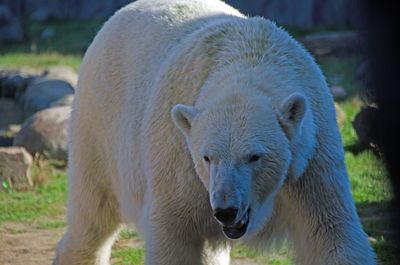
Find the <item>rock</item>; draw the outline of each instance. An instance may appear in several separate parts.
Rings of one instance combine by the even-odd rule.
[[[51,107],[60,106],[72,106],[74,97],[74,95],[67,95],[58,100],[54,102],[50,105]]]
[[[0,130],[4,130],[8,129],[9,125],[12,124],[19,124],[23,122],[23,112],[21,107],[13,100],[5,98],[0,98]]]
[[[32,179],[30,173],[32,162],[32,158],[30,154],[22,147],[0,147],[0,182],[2,185],[0,185],[0,190],[4,188],[3,183],[5,183],[11,188],[15,190],[26,190],[30,189],[33,185]]]
[[[17,90],[24,90],[26,87],[28,83],[28,82],[25,78],[18,74],[17,75],[11,76],[5,81],[5,85],[9,85],[14,87],[16,91]]]
[[[45,22],[50,18],[50,14],[49,10],[45,7],[42,7],[32,12],[30,16],[30,19],[34,21],[41,22]]]
[[[44,76],[47,79],[61,80],[67,82],[74,88],[76,88],[78,77],[78,75],[75,70],[74,71],[71,67],[65,66],[55,66],[50,68],[45,71]]]
[[[55,34],[55,30],[53,28],[49,27],[48,27],[44,29],[41,34],[41,38],[44,39],[48,39],[52,38]]]
[[[9,23],[12,17],[12,15],[10,9],[5,5],[0,4],[0,26],[2,26]]]
[[[15,99],[21,96],[24,92],[29,83],[29,79],[24,77],[19,74],[15,74],[5,78],[1,81],[1,85],[0,87],[1,91],[1,95],[2,97],[11,98]]]
[[[40,76],[44,74],[43,70],[37,69],[27,68],[21,67],[23,68],[14,69],[4,68],[0,66],[0,79],[6,78],[10,76],[16,75],[18,74],[26,78],[29,77]]]
[[[9,69],[0,67],[0,80],[1,80],[8,77],[10,75],[14,75],[18,73],[19,73],[19,71],[14,69]]]
[[[26,148],[28,152],[32,154],[39,153],[51,158],[67,160],[67,127],[70,115],[71,107],[67,106],[61,106],[59,107],[54,107],[43,110],[35,114],[25,121],[21,129],[15,138],[13,144],[17,146],[22,146]]]
[[[7,129],[9,133],[13,136],[15,136],[21,129],[21,125],[19,124],[11,124],[7,127],[9,128]]]
[[[0,69],[0,97],[12,98],[18,101],[25,91],[28,86],[34,82],[37,77],[42,75],[44,72],[40,72],[28,70],[20,70],[4,69]]]
[[[377,149],[378,134],[375,128],[377,120],[377,115],[378,109],[376,105],[372,104],[362,108],[358,114],[357,114],[352,122],[352,124],[358,137],[361,148],[370,148]]]
[[[49,107],[55,102],[66,96],[74,93],[74,89],[70,84],[65,81],[59,80],[50,80],[42,79],[36,82],[35,82],[27,88],[23,98],[23,103],[24,117],[27,118],[39,111]]]
[[[1,26],[0,27],[0,41],[13,42],[15,42],[22,41],[24,36],[21,24],[19,20],[15,17],[13,17],[8,23]]]
[[[339,104],[335,102],[334,104],[336,112],[336,118],[339,128],[342,130],[346,123],[346,114],[342,109]]]
[[[316,33],[305,36],[298,39],[305,47],[308,50],[318,59],[331,55],[340,56],[351,54],[359,51],[359,40],[358,36],[355,32],[351,31],[343,31],[339,32],[328,32]]]
[[[334,85],[330,87],[330,90],[335,100],[339,100],[344,99],[346,98],[347,94],[346,90],[342,87],[340,86]]]

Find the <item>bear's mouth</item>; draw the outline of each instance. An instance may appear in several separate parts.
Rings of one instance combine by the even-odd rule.
[[[249,217],[250,209],[248,209],[244,215],[241,220],[234,224],[229,226],[223,226],[223,231],[226,236],[231,239],[237,239],[241,237],[246,233],[249,222]]]

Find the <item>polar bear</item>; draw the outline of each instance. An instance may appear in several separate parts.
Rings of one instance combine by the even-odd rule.
[[[135,224],[146,243],[145,257],[147,265],[229,265],[229,249],[236,240],[260,250],[286,237],[294,249],[296,264],[316,265],[325,264],[375,264],[375,256],[361,227],[350,192],[341,141],[336,122],[333,102],[322,73],[308,52],[282,29],[264,18],[248,18],[219,0],[139,0],[118,11],[100,30],[84,57],[75,98],[70,126],[68,228],[58,247],[54,264],[109,264],[111,246],[122,224]]]

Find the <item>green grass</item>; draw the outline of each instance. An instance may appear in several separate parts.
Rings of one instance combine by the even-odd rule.
[[[40,217],[49,217],[62,214],[64,211],[64,207],[66,199],[66,178],[65,173],[57,172],[51,178],[46,185],[39,187],[32,191],[24,192],[17,192],[13,191],[9,192],[0,192],[0,224],[5,221],[32,221]]]
[[[340,102],[339,105],[346,114],[346,121],[343,127],[341,130],[342,141],[346,151],[350,151],[350,149],[357,145],[358,141],[358,139],[352,123],[362,104],[360,100],[357,99],[359,98],[353,98],[352,100],[348,100]]]
[[[392,198],[392,193],[390,184],[387,178],[387,173],[382,161],[377,154],[370,150],[361,150],[358,145],[358,141],[356,133],[352,125],[352,121],[362,105],[361,101],[356,98],[354,98],[344,101],[339,104],[346,114],[346,122],[341,130],[341,134],[344,147],[346,151],[345,155],[346,163],[351,184],[353,197],[356,203],[360,205],[368,203],[390,201]]]
[[[327,81],[329,85],[333,85],[342,86],[348,93],[349,97],[353,97],[359,93],[362,87],[360,82],[356,76],[356,72],[360,64],[360,60],[359,56],[353,55],[347,57],[341,58],[331,57],[327,58],[320,62],[320,66],[324,73],[326,77]]]
[[[124,229],[120,232],[119,237],[122,239],[131,239],[138,238],[139,236],[139,235],[135,230],[129,229]]]
[[[328,58],[320,63],[329,84],[343,86],[349,93],[348,98],[343,100],[339,103],[346,114],[346,121],[341,131],[342,138],[346,153],[345,157],[352,189],[352,193],[365,230],[372,239],[372,245],[377,253],[382,265],[396,265],[395,248],[392,241],[391,224],[387,219],[381,217],[394,212],[391,202],[392,196],[390,186],[386,177],[387,173],[380,159],[372,152],[368,150],[361,150],[358,145],[357,136],[351,123],[363,102],[356,96],[362,86],[356,76],[356,70],[361,59],[356,56],[350,56],[345,58]],[[43,68],[55,65],[68,65],[78,70],[83,53],[104,21],[98,20],[88,21],[53,21],[44,24],[35,22],[24,21],[24,25],[27,36],[23,43],[8,45],[0,45],[0,67],[20,67]],[[36,226],[41,229],[53,229],[66,226],[64,222],[54,217],[64,213],[66,198],[66,178],[63,164],[52,162],[34,168],[32,173],[37,186],[33,191],[23,192],[0,192],[0,222],[11,221],[35,222]],[[244,246],[239,245],[234,247],[232,254],[232,258],[256,261],[260,264],[279,265],[287,265],[292,264],[285,248],[267,256],[262,256]],[[130,248],[122,247],[114,249],[112,257],[116,264],[143,264],[144,256],[144,248]],[[121,240],[138,240],[137,231],[124,229],[120,236]],[[47,27],[52,27],[55,31],[54,37],[46,40],[40,39],[40,33]],[[289,29],[297,37],[309,32]]]
[[[104,20],[94,19],[89,20],[53,20],[49,22],[43,23],[25,20],[23,22],[24,31],[26,35],[23,42],[8,44],[3,43],[0,47],[0,54],[20,52],[38,54],[36,53],[51,52],[56,52],[62,54],[71,54],[82,55],[85,51],[104,22]],[[54,36],[46,39],[41,38],[41,33],[48,28],[54,29]]]
[[[243,245],[235,245],[232,250],[231,255],[232,258],[242,260],[247,260],[249,259],[256,262],[260,264],[279,265],[291,265],[292,263],[289,257],[288,253],[288,249],[286,245],[281,249],[267,255],[263,255]]]
[[[41,229],[56,229],[61,228],[66,226],[66,222],[63,220],[42,220],[38,222],[37,227]]]
[[[54,20],[44,23],[35,22],[27,20],[23,21],[24,32],[26,33],[25,40],[20,43],[12,43],[10,44],[0,43],[0,67],[11,68],[26,67],[43,69],[51,66],[64,65],[72,67],[76,70],[78,70],[83,54],[104,22],[105,20],[95,19],[81,21],[73,20],[62,21],[58,20]],[[55,32],[53,37],[46,39],[41,38],[41,33],[47,28],[51,28]]]
[[[346,162],[351,181],[353,197],[356,203],[366,203],[387,201],[392,199],[391,190],[389,183],[386,177],[386,171],[382,164],[371,151],[365,151],[357,155],[350,153],[351,152],[346,153]]]
[[[112,258],[116,261],[112,264],[119,265],[123,265],[140,264],[144,264],[144,249],[142,248],[124,248],[117,250],[112,253]]]
[[[378,255],[378,259],[380,263],[381,264],[392,265],[396,265],[399,263],[397,262],[398,256],[398,247],[394,245],[395,243],[389,241],[383,236],[381,236],[377,238],[376,242],[372,242],[372,246]]]
[[[0,67],[9,68],[21,68],[25,67],[32,68],[44,69],[51,66],[57,66],[62,65],[69,66],[77,70],[78,70],[81,63],[81,55],[67,55],[54,52],[46,52],[33,54],[31,53],[16,52],[14,53],[8,53],[0,56]]]

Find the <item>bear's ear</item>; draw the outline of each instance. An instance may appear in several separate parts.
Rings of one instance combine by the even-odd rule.
[[[278,118],[281,125],[283,129],[290,139],[296,134],[300,127],[306,111],[306,101],[304,96],[298,93],[293,93],[283,100],[279,108]]]
[[[171,111],[172,117],[173,120],[178,129],[186,136],[187,136],[191,127],[191,124],[194,118],[197,114],[198,112],[196,108],[192,106],[177,104],[177,105],[173,107]]]

